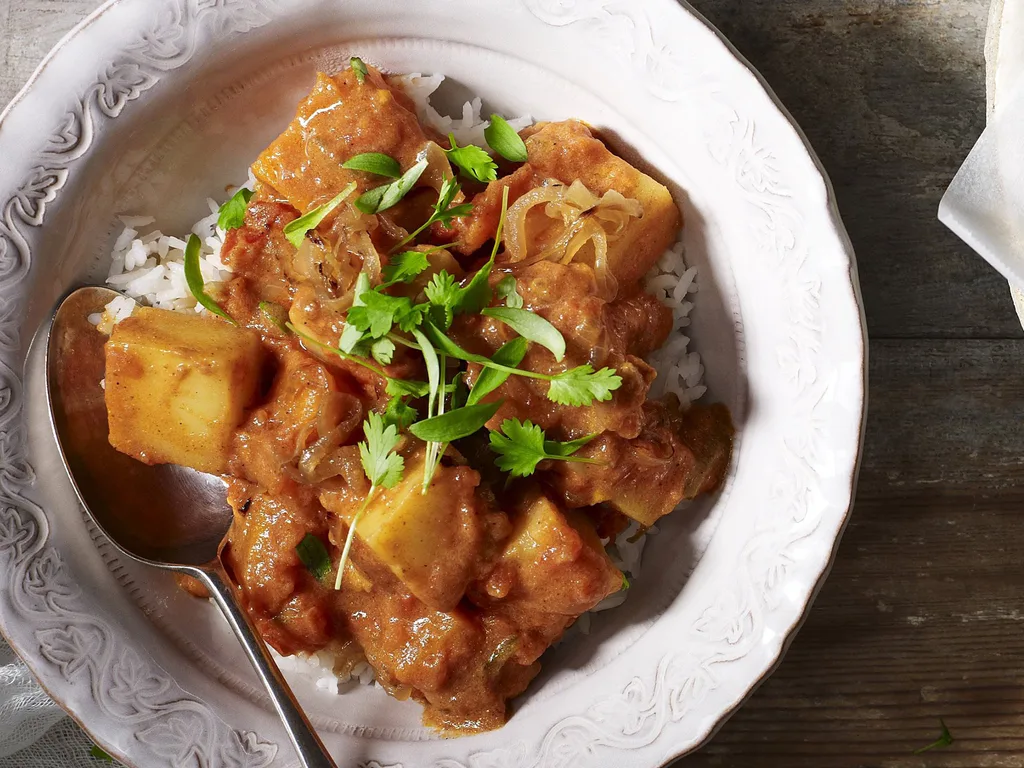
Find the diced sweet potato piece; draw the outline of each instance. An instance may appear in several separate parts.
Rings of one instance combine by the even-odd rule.
[[[174,463],[206,472],[222,474],[227,472],[233,433],[258,391],[263,354],[258,334],[213,318],[141,307],[133,315],[116,326],[106,346],[105,396],[108,413],[110,443],[118,450],[148,464]]]

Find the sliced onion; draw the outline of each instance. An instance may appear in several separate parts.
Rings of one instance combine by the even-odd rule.
[[[609,242],[619,238],[631,219],[643,217],[643,209],[639,201],[624,196],[616,190],[610,190],[599,198],[577,179],[569,186],[556,181],[549,181],[520,197],[508,212],[504,238],[506,249],[504,256],[506,262],[527,264],[544,259],[570,264],[589,242],[593,242],[595,271],[601,296],[609,300],[617,294],[617,284],[610,270],[608,258]],[[533,256],[529,252],[531,240],[528,224],[529,213],[538,206],[543,206],[544,216],[561,224],[561,231]]]

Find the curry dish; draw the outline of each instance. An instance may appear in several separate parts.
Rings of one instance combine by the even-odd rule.
[[[509,704],[539,672],[541,655],[584,613],[628,584],[605,550],[635,521],[642,533],[685,500],[718,489],[729,466],[733,432],[728,410],[720,405],[681,405],[675,397],[647,398],[656,371],[645,361],[672,333],[672,311],[643,289],[642,279],[679,236],[682,216],[667,188],[611,152],[589,126],[577,120],[537,124],[519,132],[495,115],[487,132],[489,148],[459,145],[423,126],[410,99],[387,76],[353,58],[352,67],[334,76],[320,75],[289,127],[254,163],[255,189],[240,190],[220,212],[226,240],[221,257],[234,277],[205,287],[185,256],[189,287],[208,312],[201,314],[142,308],[115,326],[106,347],[106,396],[111,444],[142,462],[178,464],[225,477],[234,518],[220,555],[264,639],[283,655],[331,652],[340,673],[365,660],[389,694],[422,702],[425,723],[451,735],[501,727]]]

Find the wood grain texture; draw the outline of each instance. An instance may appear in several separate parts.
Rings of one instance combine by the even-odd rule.
[[[858,503],[829,579],[783,663],[708,745],[679,765],[785,768],[966,768],[974,766],[1024,766],[1024,511],[1024,428],[1024,338],[1001,278],[935,220],[941,194],[985,125],[983,42],[988,0],[691,0],[758,68],[802,126],[829,171],[858,256],[871,337],[870,413]],[[0,0],[0,104],[13,96],[52,44],[98,4],[95,0]],[[937,737],[941,716],[957,740],[949,749],[914,757],[913,750]]]

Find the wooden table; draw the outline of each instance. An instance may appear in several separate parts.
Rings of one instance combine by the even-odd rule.
[[[857,251],[870,335],[870,418],[856,508],[829,580],[781,666],[702,751],[682,762],[687,766],[819,768],[903,766],[1024,766],[1024,526],[1019,527],[1024,509],[1024,336],[1001,278],[935,220],[939,197],[985,125],[984,45],[988,0],[692,0],[763,74],[804,129],[833,179],[843,216]],[[96,5],[95,0],[0,0],[0,103],[9,99],[53,43]],[[914,757],[913,750],[935,739],[943,717],[957,741],[949,748]]]

